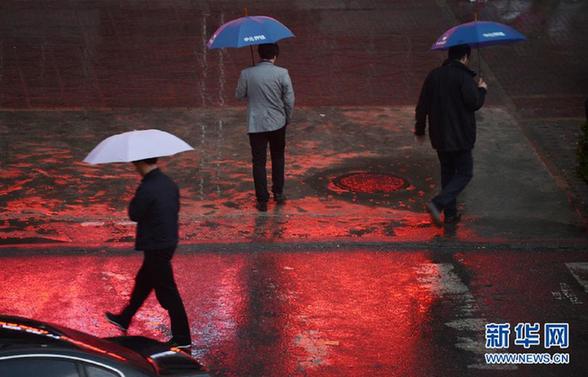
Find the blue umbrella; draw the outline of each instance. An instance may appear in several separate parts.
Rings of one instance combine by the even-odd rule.
[[[466,44],[475,47],[479,47],[510,43],[526,40],[526,37],[519,32],[509,26],[495,22],[483,21],[475,21],[456,26],[446,31],[432,46],[431,50],[445,50],[453,46]]]
[[[288,28],[278,21],[273,18],[265,16],[246,16],[228,22],[219,27],[210,39],[207,45],[209,49],[230,47],[237,48],[247,46],[269,43],[274,43],[284,38],[294,37],[294,35]]]
[[[274,43],[284,38],[294,37],[294,35],[288,28],[278,21],[270,17],[264,16],[246,16],[228,22],[220,26],[209,40],[207,45],[208,49],[233,47],[234,48],[249,46],[251,51],[252,65],[254,64],[253,50],[251,46],[268,43]]]
[[[468,45],[478,48],[478,55],[479,73],[481,76],[481,70],[480,47],[502,44],[512,43],[526,40],[525,36],[509,26],[495,22],[483,21],[474,21],[456,26],[448,30],[440,37],[436,41],[431,48],[431,50],[446,50],[453,46],[462,45]]]

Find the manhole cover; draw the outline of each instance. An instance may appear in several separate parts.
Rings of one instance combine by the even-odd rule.
[[[407,182],[402,178],[393,175],[365,172],[357,172],[338,177],[333,180],[334,185],[343,190],[358,193],[370,194],[387,193],[395,192],[404,188],[407,186]]]

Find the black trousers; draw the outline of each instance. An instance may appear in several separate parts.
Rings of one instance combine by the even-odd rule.
[[[438,157],[440,163],[441,171],[442,191],[436,196],[432,200],[435,205],[438,209],[443,210],[446,217],[455,216],[457,213],[457,196],[462,192],[473,177],[473,163],[472,150],[461,150],[459,151],[437,151]]]
[[[136,276],[135,283],[129,303],[121,313],[122,320],[129,324],[133,317],[153,290],[161,306],[168,311],[170,318],[172,335],[174,340],[178,342],[187,343],[191,343],[191,337],[189,325],[185,309],[174,279],[171,261],[175,248],[153,251],[145,251],[143,263]]]
[[[285,146],[286,126],[274,131],[257,133],[248,133],[249,137],[252,155],[253,173],[256,197],[258,201],[265,202],[269,201],[269,193],[267,187],[267,174],[266,170],[267,152],[267,146],[269,142],[272,165],[272,193],[279,195],[283,193],[284,184],[285,154]]]

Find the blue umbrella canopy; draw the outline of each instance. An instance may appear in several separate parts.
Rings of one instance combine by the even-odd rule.
[[[445,50],[453,46],[466,44],[472,47],[479,47],[502,44],[512,43],[527,40],[524,35],[509,26],[495,22],[483,21],[475,21],[456,26],[448,30],[442,35],[437,40],[432,46],[431,50]]]
[[[284,25],[273,18],[265,16],[246,16],[228,22],[219,27],[207,43],[208,49],[233,47],[234,48],[270,43],[274,43],[284,38],[294,37],[294,34]]]

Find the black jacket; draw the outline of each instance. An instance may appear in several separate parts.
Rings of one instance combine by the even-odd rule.
[[[446,151],[467,150],[473,148],[476,138],[476,128],[475,111],[481,108],[484,102],[486,90],[478,87],[473,78],[476,74],[459,61],[447,60],[443,65],[430,72],[423,85],[416,111],[415,135],[425,135],[426,122],[427,116],[429,123],[429,134],[432,146],[437,150]]]
[[[178,217],[180,205],[179,200],[179,190],[176,184],[166,175],[157,168],[144,176],[129,206],[128,212],[131,220],[137,222],[135,246],[135,250],[157,250],[175,248],[178,242]]]

